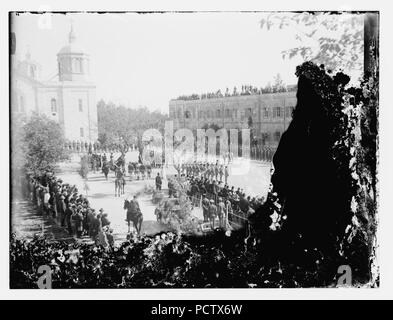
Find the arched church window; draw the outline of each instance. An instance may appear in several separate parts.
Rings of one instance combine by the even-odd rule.
[[[82,112],[83,112],[83,100],[82,99],[78,99],[79,111]]]
[[[80,128],[80,137],[84,137],[84,128]]]
[[[52,113],[56,113],[57,111],[57,102],[55,98],[52,98],[51,101],[51,111]]]

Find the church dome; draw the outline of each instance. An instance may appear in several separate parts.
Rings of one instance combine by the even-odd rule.
[[[76,44],[76,38],[72,24],[71,29],[68,38],[68,44],[61,49],[57,55],[58,65],[58,73],[60,81],[84,81],[88,80],[89,70],[89,55],[86,54],[85,51]]]
[[[58,54],[85,54],[85,51],[81,48],[78,46],[74,44],[68,44],[61,48],[61,49]]]

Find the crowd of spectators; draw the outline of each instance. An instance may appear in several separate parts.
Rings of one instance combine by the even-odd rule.
[[[242,85],[241,90],[239,90],[235,86],[231,93],[228,87],[224,93],[220,90],[215,92],[211,92],[200,94],[194,93],[190,95],[184,95],[180,96],[175,100],[195,100],[217,98],[230,97],[235,96],[254,95],[258,95],[268,93],[285,92],[297,90],[295,86],[284,86],[278,87],[272,86],[260,87],[260,88],[250,85]]]
[[[38,212],[48,218],[51,218],[68,232],[69,236],[75,238],[90,238],[99,244],[105,247],[112,247],[114,242],[113,235],[113,231],[110,226],[110,222],[107,215],[102,208],[97,212],[90,207],[89,200],[83,195],[79,193],[76,186],[65,183],[60,179],[56,178],[52,173],[46,173],[38,177],[31,175],[27,175],[26,194],[37,208]]]

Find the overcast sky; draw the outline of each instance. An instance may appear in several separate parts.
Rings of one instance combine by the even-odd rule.
[[[211,92],[248,84],[260,87],[273,80],[275,74],[280,73],[286,84],[296,84],[295,67],[302,62],[301,57],[283,61],[281,51],[297,44],[295,37],[296,30],[281,32],[274,30],[268,31],[260,28],[259,22],[263,16],[261,13],[190,13],[138,14],[134,13],[120,14],[84,14],[52,14],[50,21],[40,15],[24,14],[17,17],[14,21],[17,43],[17,56],[24,57],[28,47],[32,57],[42,65],[43,80],[48,80],[57,73],[56,53],[68,42],[68,35],[72,21],[78,46],[82,47],[91,57],[90,67],[92,77],[97,87],[97,100],[102,99],[132,107],[142,106],[167,112],[169,100],[183,94]]]

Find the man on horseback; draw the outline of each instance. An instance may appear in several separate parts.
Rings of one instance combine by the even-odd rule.
[[[126,199],[124,205],[124,209],[128,209],[127,210],[126,220],[128,224],[128,233],[130,233],[130,229],[131,223],[131,221],[139,236],[140,233],[143,220],[143,216],[138,202],[136,197],[138,196],[134,195],[133,199],[130,201]]]

